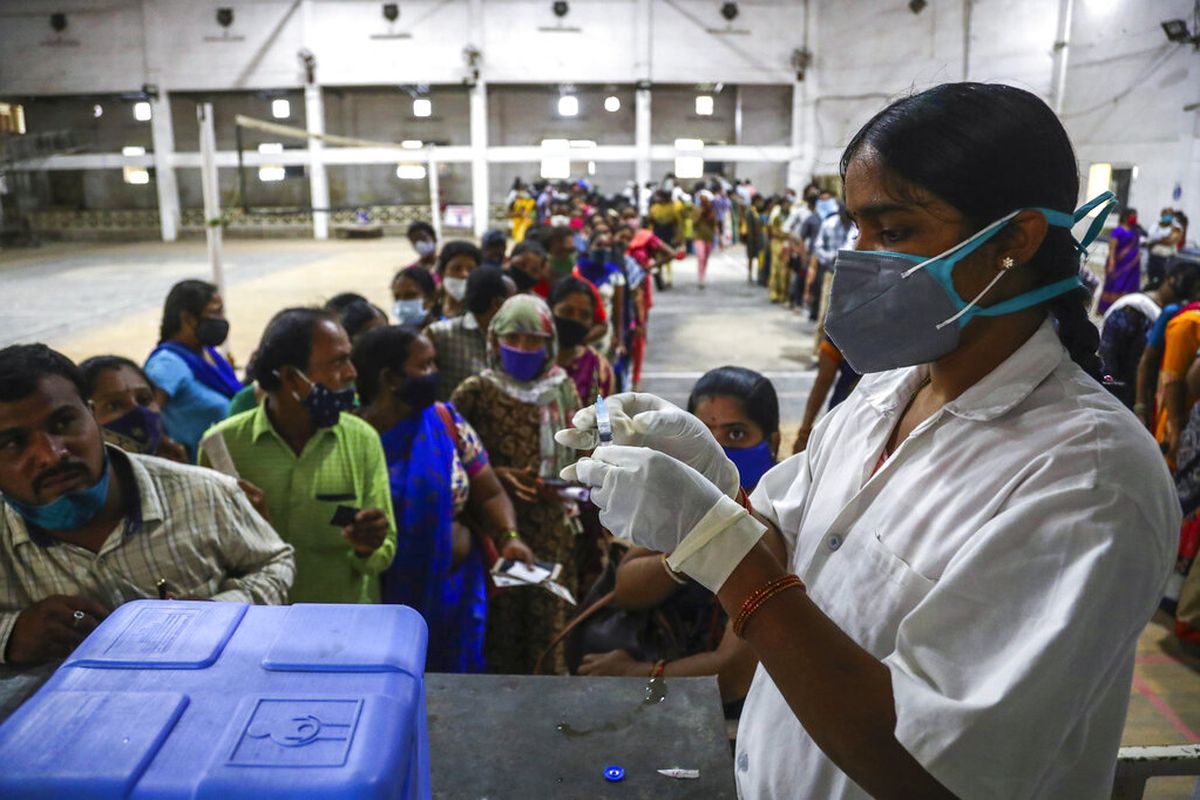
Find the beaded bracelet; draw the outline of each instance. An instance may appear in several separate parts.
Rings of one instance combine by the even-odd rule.
[[[744,601],[742,607],[733,624],[733,633],[740,638],[744,638],[743,633],[750,619],[761,607],[766,602],[777,595],[791,588],[800,588],[803,592],[804,586],[799,577],[793,574],[789,574],[773,581],[760,588]]]
[[[667,555],[662,553],[660,560],[664,570],[671,579],[678,585],[687,585],[688,581],[686,577],[682,577],[671,568],[667,561]]]

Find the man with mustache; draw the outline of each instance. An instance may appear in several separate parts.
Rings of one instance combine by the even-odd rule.
[[[11,346],[0,350],[0,579],[0,663],[31,664],[66,657],[113,608],[131,599],[159,597],[161,589],[180,597],[269,604],[284,603],[295,573],[292,550],[250,505],[235,481],[212,471],[125,452],[103,443],[100,430],[84,399],[85,383],[79,368],[66,357],[41,344]]]

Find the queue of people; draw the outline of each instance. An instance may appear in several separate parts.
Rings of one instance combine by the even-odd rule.
[[[64,654],[118,604],[137,598],[165,596],[262,602],[404,603],[422,612],[430,628],[427,666],[431,671],[524,673],[567,670],[566,653],[553,640],[576,612],[567,600],[542,590],[498,587],[491,571],[499,564],[549,565],[568,594],[582,599],[604,570],[609,542],[585,493],[557,477],[577,456],[553,438],[585,406],[637,385],[644,360],[655,278],[679,251],[655,235],[629,205],[616,205],[585,187],[564,185],[544,218],[533,218],[511,250],[505,232],[490,230],[480,242],[438,241],[430,225],[415,222],[407,232],[417,259],[391,276],[391,314],[352,290],[336,294],[321,307],[289,307],[272,316],[242,372],[220,350],[230,331],[217,287],[200,280],[184,280],[167,292],[157,346],[143,360],[102,353],[77,365],[41,344],[0,350],[0,429],[7,438],[0,486],[5,502],[1,536],[10,541],[0,578],[0,652],[9,663],[25,664]],[[721,672],[713,659],[724,637],[697,636],[701,669]],[[61,573],[76,562],[109,555],[114,557],[83,579]],[[718,206],[706,199],[706,221],[718,237]],[[591,652],[580,673],[602,673]],[[699,655],[687,649],[671,651],[677,661]]]

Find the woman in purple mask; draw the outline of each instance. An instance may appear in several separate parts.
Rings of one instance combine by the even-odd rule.
[[[186,449],[166,435],[162,426],[160,392],[150,381],[142,369],[129,359],[113,355],[91,357],[80,364],[86,383],[89,403],[106,443],[115,445],[128,452],[158,456],[181,463],[189,463]]]
[[[490,324],[488,334],[488,368],[460,384],[451,397],[452,403],[479,435],[497,473],[513,501],[517,514],[517,528],[530,548],[547,562],[563,564],[561,582],[575,593],[576,530],[578,515],[574,501],[559,494],[564,483],[558,478],[560,470],[575,461],[575,451],[555,443],[554,432],[567,425],[580,406],[578,392],[569,375],[556,363],[557,347],[553,317],[545,302],[533,295],[515,295],[503,303]],[[548,592],[531,588],[506,591],[493,598],[489,607],[485,655],[491,671],[501,673],[532,673],[536,660],[568,618],[568,606]],[[560,655],[555,671],[565,671]]]

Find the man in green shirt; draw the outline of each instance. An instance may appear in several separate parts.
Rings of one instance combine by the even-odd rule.
[[[349,413],[356,374],[350,359],[352,343],[334,315],[321,309],[293,308],[278,313],[266,327],[253,364],[254,377],[267,395],[260,405],[214,425],[201,441],[200,463],[245,478],[263,489],[274,527],[295,548],[296,576],[290,595],[291,602],[379,602],[379,575],[392,563],[397,543],[385,457],[378,435],[370,425]]]

